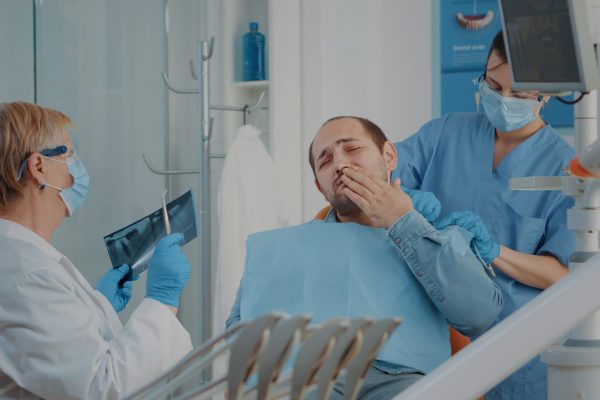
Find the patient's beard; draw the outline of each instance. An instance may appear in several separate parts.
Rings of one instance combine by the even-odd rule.
[[[333,193],[329,196],[325,196],[338,215],[344,217],[351,217],[358,216],[363,213],[362,209],[338,188],[337,189],[342,192],[336,195],[336,189],[333,189]],[[382,158],[378,164],[374,168],[381,179],[389,183],[389,174],[386,168],[385,162]]]
[[[346,217],[348,217],[360,214],[362,211],[356,204],[345,195],[342,195],[333,197],[329,200],[333,208],[337,214]]]

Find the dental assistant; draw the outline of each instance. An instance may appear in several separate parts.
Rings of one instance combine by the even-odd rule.
[[[568,258],[575,247],[575,236],[566,227],[566,211],[574,203],[558,191],[511,191],[508,186],[509,179],[515,177],[560,175],[574,155],[574,149],[561,139],[551,126],[542,121],[539,113],[548,98],[540,96],[537,92],[516,92],[512,88],[503,37],[501,31],[494,39],[489,53],[485,72],[478,83],[484,113],[452,113],[427,123],[415,134],[402,142],[396,143],[399,164],[393,176],[401,179],[403,186],[433,192],[442,204],[442,218],[437,224],[438,229],[453,223],[471,231],[477,239],[471,244],[487,263],[492,265],[497,275],[495,279],[503,294],[504,307],[496,322],[505,318],[562,277],[567,273]],[[488,393],[485,399],[546,399],[546,366],[536,357]]]
[[[119,289],[119,281],[129,270],[128,265],[106,272],[94,289],[68,259],[50,244],[55,229],[82,204],[88,191],[89,175],[75,152],[66,128],[70,123],[69,118],[60,112],[27,103],[5,103],[0,106],[0,255],[0,399],[114,399],[123,397],[150,381],[182,358],[192,348],[189,335],[176,318],[180,295],[188,279],[190,266],[178,243],[182,238],[180,234],[173,234],[159,241],[148,269],[146,297],[123,326],[116,314],[126,306],[132,294],[132,282],[127,282]]]

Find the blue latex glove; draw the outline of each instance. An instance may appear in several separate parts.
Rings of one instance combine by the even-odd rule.
[[[103,294],[111,304],[116,312],[120,312],[125,308],[132,296],[132,281],[123,282],[125,283],[119,288],[119,281],[126,276],[130,268],[127,264],[124,264],[118,268],[112,268],[101,277],[94,288]]]
[[[487,264],[491,264],[494,259],[499,255],[500,249],[499,244],[492,240],[483,222],[479,216],[471,212],[454,212],[445,217],[436,224],[437,229],[442,229],[450,225],[455,225],[459,226],[473,234],[473,238],[471,242],[471,246],[476,254],[477,252]]]
[[[402,188],[405,192],[411,199],[413,203],[413,207],[426,218],[428,222],[433,223],[437,220],[441,211],[441,205],[438,199],[433,193],[419,190],[414,190],[403,187]]]
[[[179,298],[189,278],[191,268],[187,258],[181,249],[180,244],[183,239],[183,235],[179,233],[174,233],[161,239],[158,243],[148,267],[147,284],[147,288],[146,297],[154,299],[164,304],[175,307],[179,307]]]

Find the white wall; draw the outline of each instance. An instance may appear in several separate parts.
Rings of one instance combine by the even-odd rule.
[[[29,1],[0,0],[0,49],[2,49],[2,57],[0,57],[0,102],[20,101],[34,102],[34,78],[33,61],[34,57],[33,46],[33,4]]]
[[[36,2],[37,101],[41,105],[61,110],[73,119],[75,127],[72,131],[78,144],[81,157],[91,175],[90,192],[84,205],[58,228],[54,236],[53,244],[75,264],[93,286],[111,265],[103,240],[104,236],[158,208],[164,180],[148,171],[141,158],[142,153],[151,154],[156,165],[164,165],[164,91],[160,76],[163,69],[163,0],[80,2],[62,1]],[[123,315],[127,315],[145,294],[145,284],[143,279],[135,284],[133,304]],[[33,41],[29,47],[33,53]]]
[[[302,5],[302,46],[303,166],[303,219],[308,220],[325,204],[314,186],[312,173],[307,161],[307,153],[310,142],[321,124],[328,118],[338,115],[356,115],[368,118],[381,126],[391,140],[400,140],[415,132],[421,125],[432,117],[432,75],[431,26],[432,0],[422,1],[372,0],[303,0]]]
[[[271,50],[271,56],[269,60],[270,72],[270,122],[271,126],[270,149],[278,176],[279,186],[283,200],[283,210],[287,224],[292,225],[302,223],[302,167],[304,159],[301,152],[302,146],[302,65],[301,8],[302,0],[269,0],[269,17],[271,21],[270,35],[268,45]]]

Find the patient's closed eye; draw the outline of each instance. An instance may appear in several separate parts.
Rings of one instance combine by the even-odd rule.
[[[330,163],[331,161],[331,159],[327,159],[321,163],[319,167],[320,168],[321,168]]]

